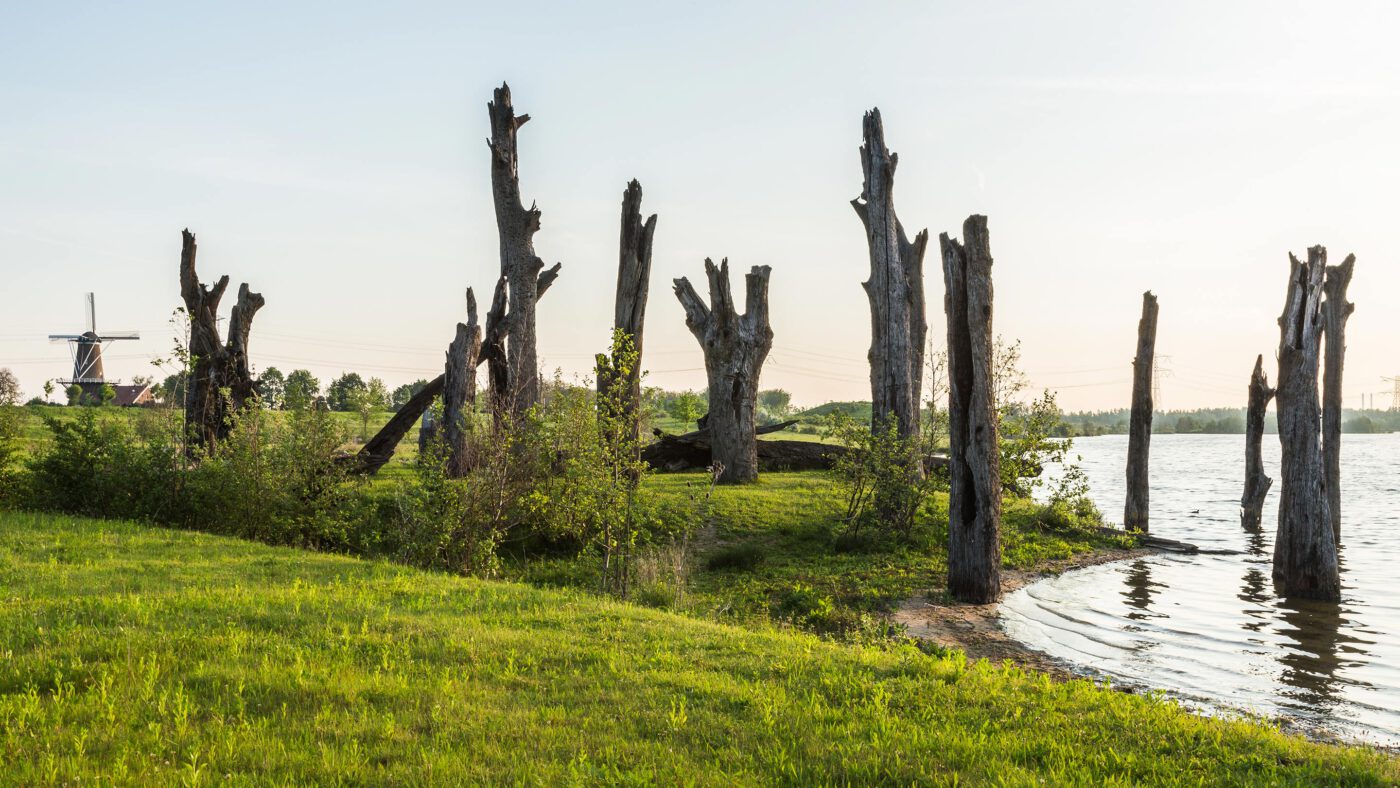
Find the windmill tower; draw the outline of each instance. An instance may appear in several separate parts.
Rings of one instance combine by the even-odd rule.
[[[102,360],[102,352],[105,344],[114,341],[140,339],[137,331],[112,332],[104,335],[97,332],[95,321],[95,298],[93,293],[86,294],[87,330],[81,334],[62,334],[48,335],[51,342],[69,342],[73,361],[72,379],[58,381],[65,385],[76,385],[81,388],[84,397],[100,400],[102,387],[106,384]]]

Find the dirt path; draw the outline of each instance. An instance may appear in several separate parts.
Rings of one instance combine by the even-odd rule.
[[[892,616],[893,620],[905,626],[909,635],[947,647],[961,649],[972,660],[985,658],[994,663],[1009,660],[1022,667],[1046,673],[1059,680],[1074,678],[1066,663],[1024,646],[1007,635],[999,625],[998,613],[999,603],[976,605],[936,602],[922,596],[903,601]],[[1152,552],[1145,549],[1109,549],[1080,554],[1068,559],[1047,562],[1029,570],[1005,570],[1001,577],[1003,593],[1007,594],[1043,578],[1058,575],[1068,570],[1137,557]]]

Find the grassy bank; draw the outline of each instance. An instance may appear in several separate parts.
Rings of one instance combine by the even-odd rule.
[[[452,577],[390,565],[115,522],[0,513],[0,777],[14,784],[88,781],[233,782],[682,782],[705,783],[945,782],[1383,784],[1400,780],[1394,762],[1369,751],[1315,745],[1251,724],[1197,718],[1163,702],[950,658],[933,658],[917,651],[836,645],[804,634],[749,630],[566,592]]]

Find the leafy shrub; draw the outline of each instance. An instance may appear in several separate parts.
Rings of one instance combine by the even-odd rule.
[[[765,559],[765,555],[757,544],[746,542],[719,548],[706,559],[706,568],[711,571],[736,570],[742,571],[754,568]]]

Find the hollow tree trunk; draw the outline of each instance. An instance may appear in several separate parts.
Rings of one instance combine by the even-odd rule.
[[[1355,258],[1350,254],[1340,266],[1327,266],[1324,278],[1324,299],[1322,306],[1325,340],[1322,409],[1323,451],[1330,519],[1335,543],[1340,546],[1341,514],[1341,478],[1340,468],[1342,389],[1345,348],[1345,330],[1346,324],[1355,307],[1346,300],[1346,292],[1352,277]]]
[[[872,429],[881,429],[893,421],[901,438],[911,438],[918,434],[923,357],[927,329],[923,283],[923,260],[928,241],[927,230],[919,232],[911,244],[895,213],[893,192],[897,155],[889,151],[885,143],[881,116],[877,108],[864,115],[863,130],[864,143],[860,150],[864,180],[862,194],[851,203],[865,227],[871,267],[870,278],[863,283],[871,308],[871,344],[869,355],[872,395]]]
[[[1152,386],[1158,306],[1156,297],[1149,291],[1143,294],[1142,314],[1139,322],[1137,350],[1134,365],[1133,385],[1126,473],[1126,497],[1123,523],[1125,530],[1147,532],[1149,528],[1149,449],[1153,413]]]
[[[642,354],[643,331],[651,267],[653,240],[657,216],[653,214],[644,223],[640,209],[642,189],[638,181],[632,180],[623,194],[618,271],[615,299],[614,333],[629,345],[634,357],[629,361],[600,354],[597,360],[597,383],[600,410],[605,416],[624,420],[631,445],[639,449],[640,366]]]
[[[1320,342],[1322,338],[1321,305],[1327,253],[1322,246],[1310,247],[1306,265],[1290,254],[1290,276],[1284,310],[1280,318],[1279,377],[1276,393],[1279,434],[1282,451],[1279,516],[1273,563],[1273,582],[1282,596],[1335,600],[1340,598],[1339,568],[1329,509],[1320,436],[1318,382]]]
[[[528,114],[515,115],[508,85],[504,84],[494,91],[494,100],[488,103],[491,126],[491,176],[500,244],[501,274],[508,287],[508,311],[502,315],[505,321],[500,330],[509,334],[504,350],[507,380],[498,381],[502,387],[493,391],[493,400],[504,402],[512,414],[520,416],[539,401],[539,373],[536,346],[536,305],[539,295],[539,281],[544,270],[544,263],[535,253],[532,239],[540,227],[540,212],[533,204],[528,210],[523,206],[518,179],[517,130],[529,120]]]
[[[1241,515],[1242,525],[1246,530],[1257,531],[1261,528],[1262,508],[1272,481],[1263,471],[1262,444],[1267,405],[1274,395],[1262,366],[1263,357],[1261,353],[1257,358],[1249,386],[1246,420],[1245,482],[1241,505]]]
[[[471,423],[475,416],[477,366],[482,344],[482,334],[477,317],[477,308],[473,291],[469,287],[466,292],[468,322],[457,324],[456,335],[447,352],[445,365],[443,391],[443,423],[442,428],[447,455],[446,462],[446,474],[450,477],[459,478],[466,475],[475,464],[470,441]]]
[[[705,264],[710,293],[710,306],[706,307],[686,277],[674,280],[675,292],[685,310],[687,326],[700,343],[705,357],[710,399],[706,425],[711,434],[712,460],[724,466],[719,481],[723,483],[742,483],[756,480],[758,475],[756,436],[757,391],[762,364],[771,348],[773,335],[770,325],[767,298],[770,267],[754,266],[746,277],[745,313],[737,314],[732,297],[727,258],[717,267],[707,258]]]
[[[250,400],[257,397],[257,385],[250,369],[248,355],[249,339],[253,317],[265,303],[262,295],[251,292],[246,283],[240,285],[237,301],[230,314],[228,340],[224,343],[218,328],[218,306],[229,282],[227,275],[221,277],[212,289],[200,283],[196,269],[197,246],[195,236],[186,229],[182,231],[182,250],[180,268],[181,291],[190,324],[189,354],[191,360],[190,379],[186,388],[185,407],[188,452],[200,448],[211,452],[230,433],[236,413]]]
[[[997,414],[993,392],[993,294],[989,240],[985,216],[970,216],[963,225],[963,244],[945,234],[940,235],[946,291],[945,308],[948,329],[950,468],[948,590],[957,601],[988,604],[1000,597],[1000,534],[1001,492]]]

